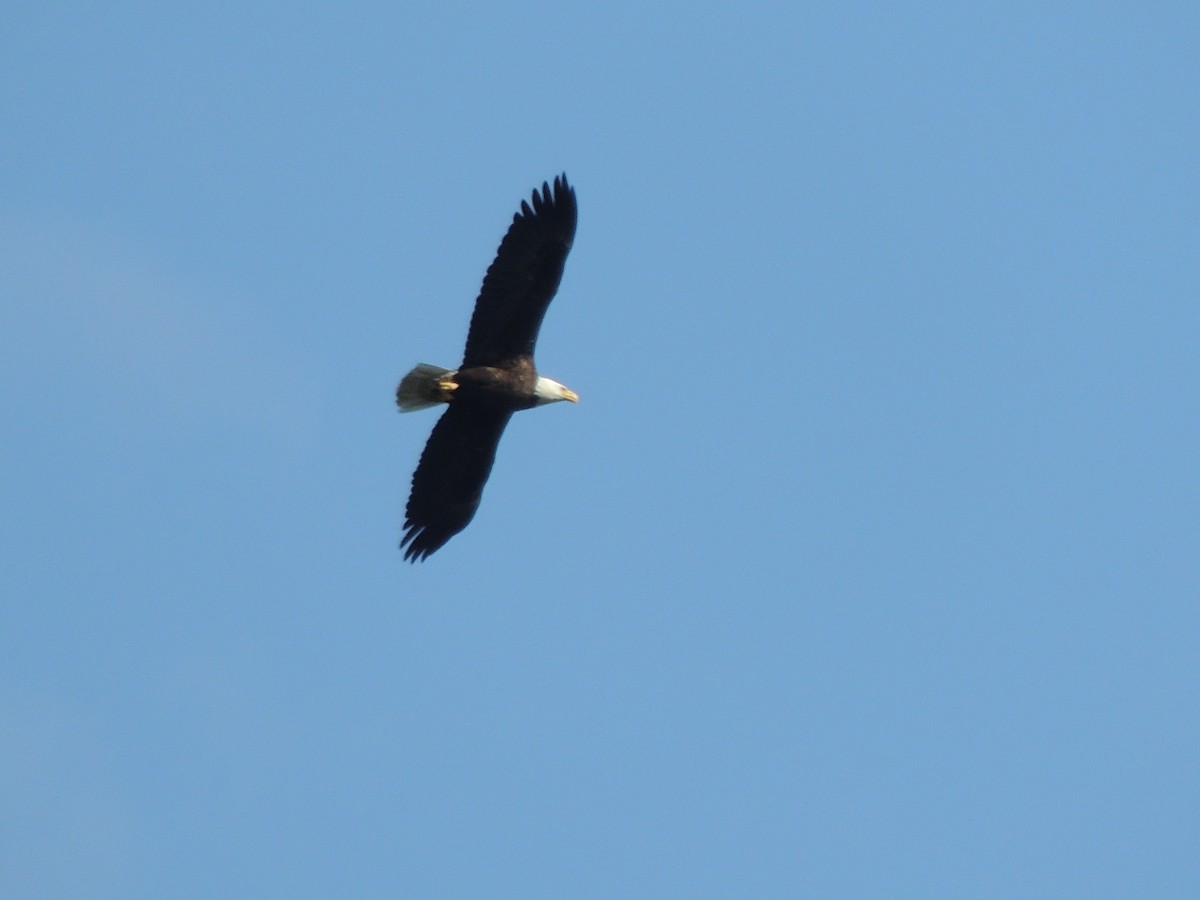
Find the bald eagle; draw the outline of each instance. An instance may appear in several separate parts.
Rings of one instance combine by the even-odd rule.
[[[542,320],[560,282],[576,230],[577,212],[575,193],[564,174],[534,190],[530,203],[522,202],[484,278],[471,320],[462,364],[455,371],[420,363],[401,380],[395,396],[401,413],[443,404],[449,406],[434,427],[413,476],[401,545],[406,560],[422,561],[468,525],[479,505],[483,488],[492,468],[499,440],[513,412],[558,401],[578,402],[577,394],[563,385],[537,373],[532,356]]]

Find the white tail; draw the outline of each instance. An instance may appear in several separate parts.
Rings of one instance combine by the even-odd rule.
[[[419,364],[404,377],[397,388],[396,401],[401,412],[409,412],[423,409],[447,402],[446,393],[440,383],[446,376],[454,374],[454,370],[450,370],[428,364]]]

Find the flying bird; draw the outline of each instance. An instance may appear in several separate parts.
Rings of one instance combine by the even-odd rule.
[[[491,471],[500,438],[514,412],[558,401],[579,402],[576,392],[536,372],[533,355],[541,323],[560,282],[576,230],[577,210],[575,193],[564,174],[533,191],[530,203],[522,202],[484,278],[469,327],[463,361],[455,371],[420,363],[400,381],[395,397],[401,413],[447,404],[447,408],[433,429],[414,473],[401,543],[406,561],[422,561],[468,525],[478,509],[482,492]]]

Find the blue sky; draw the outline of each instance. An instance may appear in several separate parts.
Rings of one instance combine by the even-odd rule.
[[[1199,271],[1200,11],[1194,4],[778,4],[10,4],[0,41],[0,894],[16,897],[898,897],[1196,897],[1200,891],[1200,686]],[[435,414],[397,415],[393,385],[415,361],[456,364],[479,281],[520,199],[564,169],[577,187],[581,221],[562,287],[543,328],[538,365],[583,399],[520,415],[510,426],[476,521],[423,566],[404,565],[397,547],[408,481]]]

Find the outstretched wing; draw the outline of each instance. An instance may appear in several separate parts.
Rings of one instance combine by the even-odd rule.
[[[423,451],[412,481],[412,488],[406,509],[405,533],[401,545],[406,560],[419,561],[433,553],[469,524],[479,505],[483,489],[492,468],[498,443],[511,414],[459,397],[452,403],[436,424]]]
[[[534,189],[531,204],[523,202],[486,273],[470,324],[462,368],[496,365],[520,355],[532,355],[545,312],[559,285],[567,256],[573,242],[577,220],[577,208],[574,190],[564,174],[554,179],[553,189],[544,182],[540,192]]]

